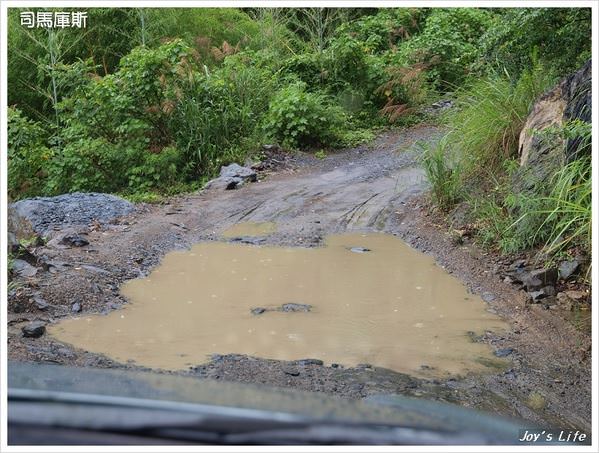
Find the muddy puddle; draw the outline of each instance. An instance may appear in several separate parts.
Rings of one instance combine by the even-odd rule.
[[[206,362],[211,354],[239,353],[265,358],[288,360],[315,358],[348,366],[366,363],[416,375],[438,376],[490,371],[501,364],[487,345],[472,341],[473,334],[501,330],[507,327],[497,316],[487,311],[487,305],[477,296],[470,294],[458,280],[436,265],[432,258],[417,251],[392,235],[352,233],[327,237],[325,247],[311,249],[245,245],[222,242],[197,243],[191,250],[169,253],[158,268],[146,278],[128,281],[121,291],[131,304],[111,313],[68,319],[48,329],[56,339],[89,351],[104,354],[115,360],[156,368],[176,370]]]

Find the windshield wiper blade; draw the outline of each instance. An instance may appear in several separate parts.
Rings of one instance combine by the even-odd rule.
[[[224,406],[217,406],[171,401],[24,389],[8,389],[9,422],[15,425],[29,425],[34,421],[37,425],[116,433],[121,432],[155,438],[194,442],[222,444],[484,444],[489,441],[476,433],[453,432],[415,427],[340,421],[331,422],[288,413]],[[36,414],[35,421],[31,417],[32,412]]]

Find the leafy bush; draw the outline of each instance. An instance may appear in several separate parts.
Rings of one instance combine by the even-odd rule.
[[[10,106],[7,111],[8,117],[8,191],[10,197],[14,199],[44,194],[44,181],[46,174],[46,167],[49,160],[53,158],[53,152],[47,145],[47,134],[42,125],[24,117],[20,110]]]
[[[558,76],[564,76],[579,68],[591,55],[591,8],[511,8],[500,10],[480,41],[481,52],[484,57],[480,62],[491,67],[507,68],[512,74],[519,74],[534,64],[536,59],[540,60],[548,70]]]
[[[277,92],[271,102],[265,125],[265,129],[267,133],[287,146],[294,148],[298,148],[322,145],[334,145],[338,140],[338,130],[341,126],[344,118],[344,114],[341,108],[332,104],[330,98],[320,93],[308,92],[305,83],[297,82],[286,87]]]
[[[167,187],[176,183],[179,176],[178,170],[181,166],[181,156],[178,150],[174,147],[166,147],[156,153],[143,153],[143,161],[136,166],[131,167],[128,171],[128,185],[136,191],[144,191],[153,188]]]
[[[420,27],[426,16],[429,14],[430,10],[421,8],[386,8],[378,10],[376,14],[363,16],[355,21],[341,25],[338,30],[338,34],[346,34],[354,37],[355,39],[364,44],[365,51],[369,53],[381,54],[409,39],[420,31]]]
[[[274,90],[274,82],[269,71],[245,64],[241,57],[235,56],[227,59],[223,67],[204,77],[197,79],[177,101],[169,122],[169,130],[173,131],[174,141],[183,154],[186,164],[186,174],[195,177],[204,174],[211,174],[222,165],[237,160],[242,160],[260,138],[259,125],[268,109],[268,104]]]
[[[361,129],[351,128],[353,129],[339,130],[339,146],[348,147],[354,147],[364,143],[372,141],[375,137],[375,132],[371,129]]]
[[[452,89],[466,78],[472,66],[480,56],[479,40],[491,23],[491,15],[487,10],[472,8],[433,9],[425,19],[422,32],[416,35],[404,43],[399,50],[400,61],[408,65],[419,64],[430,64],[431,60],[435,62],[426,72],[433,87]]]
[[[68,142],[48,165],[48,176],[45,186],[45,193],[51,195],[79,191],[98,191],[115,192],[126,186],[128,181],[127,170],[142,158],[143,148],[134,148],[112,143],[103,138],[82,138]]]

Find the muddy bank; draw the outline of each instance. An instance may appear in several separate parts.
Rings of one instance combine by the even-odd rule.
[[[473,339],[489,346],[508,363],[507,368],[484,374],[472,374],[458,379],[417,378],[373,366],[345,368],[313,363],[301,364],[232,355],[214,357],[209,363],[193,365],[186,373],[202,377],[296,387],[356,398],[382,392],[407,394],[451,401],[507,415],[516,415],[547,426],[590,428],[591,399],[590,336],[564,320],[560,312],[527,303],[526,295],[501,279],[499,274],[502,259],[482,253],[474,247],[458,244],[436,218],[428,216],[423,195],[428,185],[418,164],[419,148],[415,142],[437,140],[441,133],[433,127],[421,126],[409,130],[385,134],[372,145],[336,153],[321,161],[305,154],[286,160],[287,165],[259,181],[231,191],[213,190],[174,198],[164,205],[138,207],[137,211],[111,224],[85,228],[88,245],[58,247],[48,243],[31,250],[41,261],[54,263],[29,278],[22,278],[9,294],[9,359],[14,360],[45,361],[86,366],[113,367],[135,367],[58,342],[46,333],[37,338],[23,337],[20,329],[29,321],[38,320],[50,325],[63,318],[89,313],[110,313],[126,303],[118,289],[128,279],[147,276],[169,250],[185,250],[200,241],[236,240],[222,237],[223,232],[241,222],[275,222],[277,230],[252,240],[260,244],[313,247],[322,245],[325,235],[350,231],[381,231],[399,236],[415,248],[429,254],[489,305],[510,327],[500,336],[484,333]]]

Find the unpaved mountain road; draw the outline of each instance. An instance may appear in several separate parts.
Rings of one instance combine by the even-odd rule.
[[[35,253],[57,264],[53,273],[41,271],[35,276],[24,280],[9,298],[9,360],[49,362],[83,366],[137,368],[132,364],[119,364],[107,358],[60,343],[47,334],[37,338],[23,338],[20,328],[28,321],[37,320],[52,323],[73,315],[73,304],[77,302],[82,313],[99,313],[117,309],[126,302],[118,292],[121,282],[148,274],[168,251],[187,248],[200,241],[222,240],[221,233],[239,222],[276,222],[276,232],[262,239],[261,244],[318,247],[326,235],[348,231],[381,231],[399,236],[415,248],[431,255],[450,273],[463,281],[472,292],[485,295],[489,308],[509,323],[510,329],[501,335],[488,333],[477,339],[490,345],[495,350],[513,350],[507,357],[509,366],[486,374],[444,379],[422,379],[372,366],[348,368],[309,363],[300,365],[239,355],[216,356],[209,362],[181,372],[204,378],[231,380],[320,391],[347,397],[361,397],[377,393],[397,393],[452,402],[501,414],[521,417],[546,427],[591,429],[591,403],[590,336],[565,321],[559,313],[526,303],[525,295],[503,281],[496,273],[503,260],[466,245],[457,245],[445,229],[440,228],[422,205],[427,185],[424,173],[418,163],[420,152],[417,141],[434,141],[442,134],[437,128],[422,125],[406,130],[385,133],[371,145],[332,154],[321,160],[304,154],[293,158],[290,164],[259,181],[231,191],[211,190],[176,197],[161,205],[142,205],[131,215],[112,225],[85,229],[88,246],[68,248],[40,246]],[[36,309],[35,297],[44,299],[50,305],[42,310]]]

